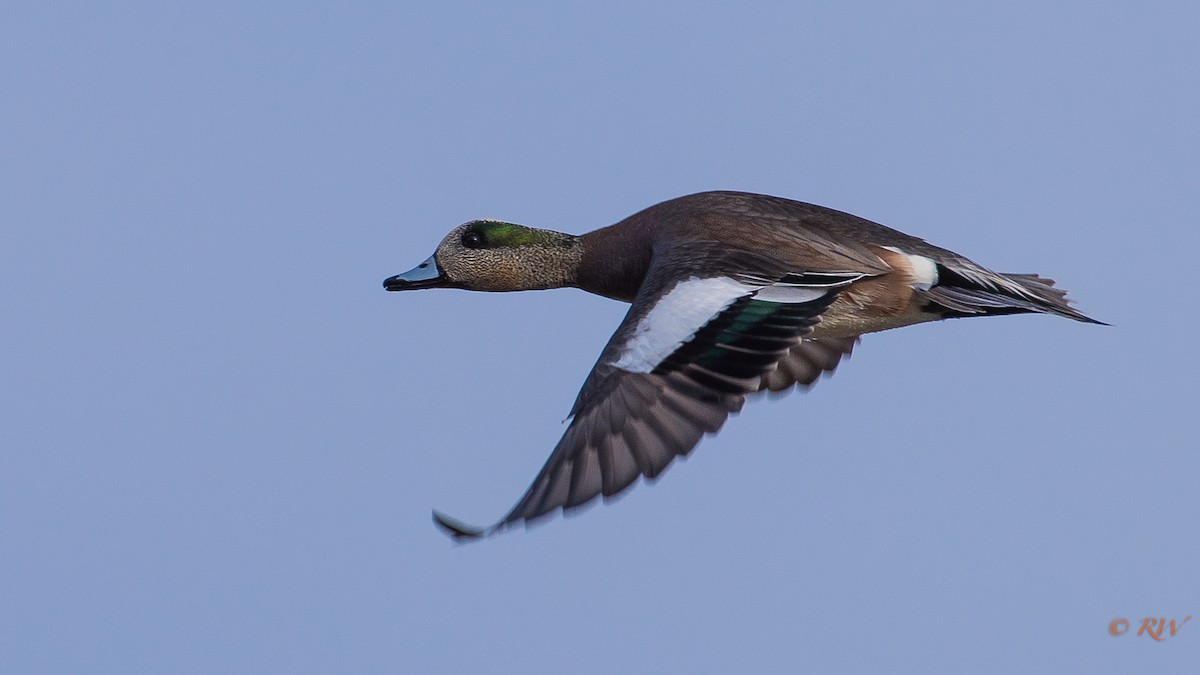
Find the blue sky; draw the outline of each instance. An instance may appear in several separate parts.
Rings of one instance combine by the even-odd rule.
[[[1191,3],[1027,3],[1003,4],[613,3],[583,8],[557,3],[249,3],[215,5],[8,3],[0,13],[0,457],[0,671],[69,672],[1182,672],[1200,659],[1196,316],[1189,291],[1200,208],[1200,11]],[[997,270],[1050,275],[1107,328],[1040,316],[954,321],[868,336],[836,375],[807,393],[752,404],[652,487],[640,486],[618,502],[470,546],[453,546],[429,521],[433,506],[470,522],[491,523],[520,496],[554,444],[578,388],[626,307],[572,290],[516,294],[384,293],[379,282],[424,260],[447,230],[469,218],[493,217],[580,234],[665,199],[709,188],[784,195],[853,212],[953,249]],[[1160,644],[1134,633],[1142,618],[1197,616]],[[1135,630],[1113,638],[1107,625],[1124,616]]]

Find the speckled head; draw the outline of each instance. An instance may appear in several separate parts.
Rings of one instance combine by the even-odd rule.
[[[576,236],[494,220],[473,220],[454,229],[445,237],[431,257],[411,271],[384,280],[384,287],[390,291],[442,287],[484,291],[511,291],[555,288],[574,285],[582,253],[580,239]]]

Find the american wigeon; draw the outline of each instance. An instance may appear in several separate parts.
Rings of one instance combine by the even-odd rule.
[[[430,258],[412,270],[383,281],[387,291],[433,288],[508,291],[573,287],[633,304],[586,380],[571,411],[568,428],[528,490],[504,518],[489,528],[472,528],[435,512],[435,521],[456,538],[479,537],[624,491],[641,476],[653,481],[678,455],[687,455],[706,433],[712,434],[755,393],[810,385],[823,373],[831,373],[865,333],[941,319],[1036,312],[1099,324],[1071,307],[1053,281],[1035,275],[995,273],[955,253],[865,219],[820,206],[775,197],[739,192],[704,192],[659,203],[611,226],[578,236],[493,220],[473,220],[450,231]]]

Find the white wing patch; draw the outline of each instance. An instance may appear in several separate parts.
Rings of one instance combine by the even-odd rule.
[[[739,298],[757,289],[726,277],[718,277],[703,279],[694,276],[678,283],[660,299],[639,322],[620,357],[613,365],[629,372],[649,373],[714,316],[718,314]]]
[[[802,303],[814,300],[828,293],[830,289],[825,287],[817,287],[780,284],[764,287],[755,294],[755,299],[767,302],[782,303]]]
[[[763,285],[749,284],[727,277],[700,278],[694,276],[678,283],[660,299],[639,322],[619,358],[611,364],[628,372],[649,373],[685,342],[693,337],[698,330],[739,298],[753,294],[755,298],[766,302],[799,303],[814,300],[830,292],[829,288],[788,285]]]

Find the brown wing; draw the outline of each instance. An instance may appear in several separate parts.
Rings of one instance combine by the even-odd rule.
[[[841,359],[849,357],[860,337],[853,337],[813,339],[805,339],[791,348],[785,357],[780,360],[775,370],[767,373],[761,378],[760,391],[764,390],[774,393],[782,393],[795,386],[810,387],[823,374],[832,374],[837,367]]]
[[[434,520],[456,538],[483,536],[552,514],[555,510],[577,508],[600,496],[611,498],[634,484],[641,475],[653,481],[677,456],[687,455],[705,434],[718,431],[730,413],[739,411],[747,395],[768,387],[810,383],[822,372],[832,370],[840,356],[848,352],[853,341],[831,340],[796,344],[813,327],[844,285],[862,275],[849,275],[839,282],[827,273],[805,285],[803,276],[793,275],[786,288],[807,290],[802,303],[757,299],[754,289],[732,299],[654,366],[641,372],[618,366],[638,335],[646,330],[646,316],[673,290],[641,292],[588,378],[573,409],[571,423],[540,472],[518,503],[501,521],[486,529],[471,527],[435,512]],[[786,371],[774,370],[782,358]]]

